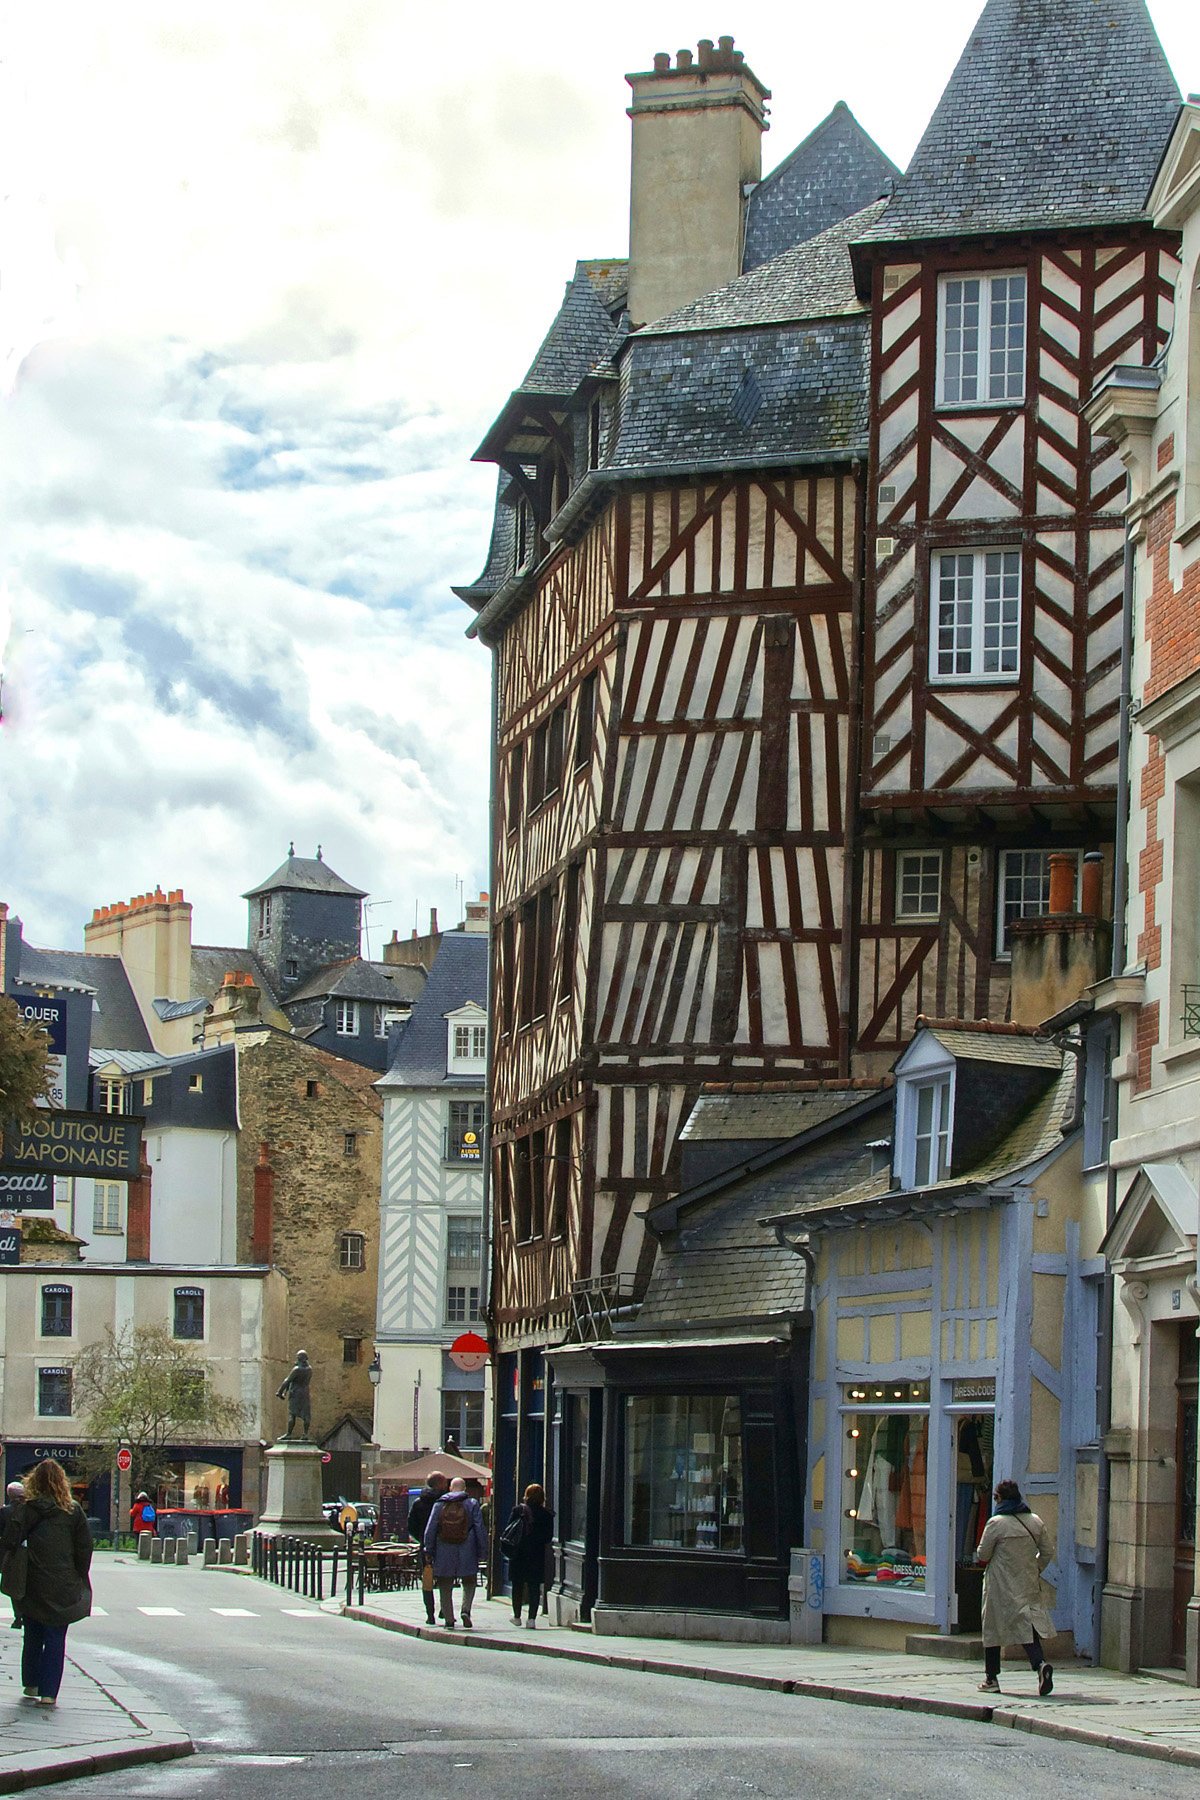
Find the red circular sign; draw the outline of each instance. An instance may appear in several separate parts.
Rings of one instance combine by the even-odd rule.
[[[453,1342],[448,1353],[452,1362],[462,1371],[471,1372],[481,1369],[489,1359],[488,1342],[480,1335],[474,1332],[461,1333]]]
[[[331,1463],[332,1459],[332,1453],[326,1452],[321,1455],[321,1461],[322,1465],[327,1465]]]
[[[116,1460],[118,1469],[123,1472],[128,1472],[132,1466],[132,1452],[127,1448],[122,1448],[118,1450]]]

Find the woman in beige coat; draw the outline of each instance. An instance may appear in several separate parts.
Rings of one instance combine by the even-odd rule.
[[[1054,1635],[1054,1626],[1041,1598],[1041,1572],[1053,1558],[1047,1527],[1023,1500],[1018,1485],[1012,1481],[1002,1481],[995,1490],[996,1509],[983,1530],[976,1559],[985,1566],[982,1625],[985,1660],[985,1679],[980,1685],[981,1691],[998,1693],[1002,1647],[1020,1643],[1038,1677],[1039,1696],[1049,1695],[1053,1687],[1053,1667],[1044,1659],[1041,1637]]]

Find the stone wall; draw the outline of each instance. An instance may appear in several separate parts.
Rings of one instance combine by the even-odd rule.
[[[288,1280],[288,1354],[305,1348],[314,1366],[312,1433],[318,1440],[350,1412],[370,1431],[373,1395],[367,1371],[373,1352],[380,1208],[382,1103],[373,1086],[376,1073],[276,1032],[239,1047],[240,1148],[238,1178],[238,1256],[249,1260],[254,1214],[254,1172],[260,1143],[265,1143],[274,1178],[273,1261]],[[341,1237],[346,1231],[363,1235],[363,1268],[341,1268]],[[362,1339],[358,1363],[343,1362],[344,1337]],[[286,1404],[278,1401],[271,1435],[286,1429]]]

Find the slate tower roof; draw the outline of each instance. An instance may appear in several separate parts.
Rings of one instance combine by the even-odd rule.
[[[290,851],[287,860],[268,878],[243,894],[243,898],[250,899],[282,890],[349,896],[362,900],[367,894],[346,882],[324,863],[319,851],[316,859],[300,858]]]
[[[898,241],[969,233],[1094,226],[1144,217],[1148,193],[1178,112],[1181,97],[1143,0],[988,0],[909,166],[880,222],[865,236],[872,241]]]
[[[843,100],[806,137],[754,190],[747,203],[742,272],[747,272],[820,233],[890,192],[900,172],[859,123]]]

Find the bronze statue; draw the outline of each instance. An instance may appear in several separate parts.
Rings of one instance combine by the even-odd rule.
[[[310,1386],[313,1372],[306,1353],[302,1350],[297,1352],[295,1364],[277,1391],[277,1397],[282,1398],[286,1395],[288,1402],[288,1427],[284,1437],[292,1439],[297,1420],[302,1425],[304,1438],[309,1436],[311,1420]]]

